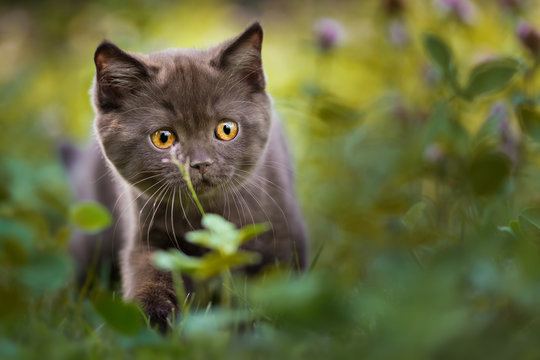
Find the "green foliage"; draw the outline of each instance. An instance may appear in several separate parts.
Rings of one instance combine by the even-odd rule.
[[[158,251],[155,255],[155,262],[158,267],[167,270],[172,270],[204,279],[213,277],[221,274],[229,269],[257,263],[259,259],[257,254],[240,250],[230,254],[223,254],[216,252],[209,253],[199,258],[187,256],[175,249],[165,251]]]
[[[523,211],[519,216],[519,228],[518,233],[523,234],[527,238],[529,238],[533,241],[540,245],[540,208],[531,208]]]
[[[482,63],[474,67],[471,72],[468,83],[465,90],[466,95],[471,99],[473,99],[478,96],[498,91],[504,89],[519,69],[519,65],[516,60],[508,58],[503,58]]]
[[[458,83],[457,76],[458,76],[453,57],[452,52],[450,48],[443,39],[436,35],[432,34],[425,34],[423,40],[424,47],[432,60],[439,68],[443,75],[443,79],[448,83],[456,94],[460,94],[462,91]]]
[[[269,230],[268,224],[259,224],[249,225],[239,230],[237,230],[233,224],[227,221],[218,215],[212,214],[206,214],[202,220],[202,224],[207,230],[192,231],[186,235],[186,239],[190,242],[199,245],[218,251],[222,255],[231,255],[238,251],[238,247],[244,243],[254,238],[258,235]]]
[[[255,313],[261,314],[282,326],[298,329],[307,328],[320,329],[326,326],[334,326],[338,324],[348,322],[347,317],[351,315],[349,305],[344,299],[338,296],[339,292],[335,292],[335,284],[326,274],[308,274],[300,279],[283,276],[274,276],[250,287],[248,296],[252,304],[256,304]]]
[[[498,191],[509,176],[511,171],[511,165],[510,161],[506,155],[498,152],[491,152],[478,155],[473,158],[469,166],[468,177],[472,188],[475,194],[480,195],[485,195],[492,194]]]
[[[267,224],[252,224],[237,230],[234,224],[215,214],[206,214],[193,187],[189,174],[188,167],[189,159],[184,165],[178,161],[173,148],[171,152],[171,160],[178,168],[187,184],[192,197],[196,203],[202,216],[201,224],[207,230],[200,230],[188,232],[185,237],[187,241],[206,248],[211,251],[199,258],[187,256],[175,249],[167,251],[156,251],[154,260],[157,267],[166,270],[170,270],[204,279],[210,278],[224,273],[228,275],[229,269],[254,264],[260,259],[257,253],[239,250],[239,246],[265,232],[270,228]]]
[[[424,37],[424,45],[429,55],[432,59],[443,71],[448,73],[451,72],[453,65],[453,58],[451,50],[448,46],[441,38],[436,35],[432,34],[425,34]]]
[[[96,310],[103,318],[110,327],[123,334],[129,335],[133,335],[139,332],[143,326],[143,321],[141,313],[137,306],[133,304],[123,302],[117,299],[111,298],[109,294],[103,294],[92,302]]]
[[[540,141],[540,114],[538,110],[534,107],[528,106],[525,104],[521,104],[517,109],[518,115],[523,125],[525,132],[537,141]]]
[[[86,232],[91,233],[96,233],[101,231],[108,227],[112,222],[112,217],[108,210],[101,204],[94,202],[81,202],[72,207],[69,215],[71,220],[77,227]]]
[[[24,285],[34,294],[39,295],[48,292],[54,292],[62,289],[71,274],[72,268],[70,261],[64,254],[54,253],[38,253],[28,260],[28,264],[22,267],[16,272],[20,283]]]
[[[407,1],[403,11],[382,2],[318,2],[315,10],[304,4],[258,2],[254,5],[195,2],[132,2],[129,6],[107,0],[49,5],[25,2],[2,5],[0,47],[5,50],[0,60],[0,152],[0,358],[217,358],[221,359],[282,358],[332,359],[357,357],[370,359],[483,358],[539,358],[540,308],[540,89],[534,35],[515,34],[522,16],[534,25],[538,6],[534,1],[515,2],[510,12],[507,2],[468,1],[477,11],[438,8],[440,2]],[[256,256],[241,249],[242,244],[268,229],[262,224],[238,229],[214,214],[205,215],[202,230],[190,233],[187,240],[210,248],[204,257],[192,258],[175,250],[155,254],[156,265],[173,271],[180,286],[180,272],[196,278],[196,294],[185,295],[177,288],[181,312],[174,317],[170,333],[163,337],[147,326],[138,305],[122,302],[120,294],[104,290],[106,283],[80,292],[73,282],[73,265],[67,252],[69,235],[76,229],[97,234],[111,224],[111,217],[100,205],[74,202],[56,150],[60,142],[86,140],[93,113],[87,94],[93,74],[92,52],[104,37],[135,53],[177,46],[205,47],[241,30],[237,11],[260,14],[265,30],[263,56],[269,89],[289,137],[296,168],[297,192],[311,238],[311,268],[302,274],[272,267],[255,278],[229,270],[257,261]],[[310,33],[317,15],[334,13],[347,32],[346,42],[319,50],[321,39]]]
[[[468,100],[474,100],[475,97],[492,93],[503,89],[508,86],[509,82],[519,70],[519,62],[511,58],[500,58],[492,60],[488,60],[477,65],[471,70],[467,83],[465,87],[460,86],[457,79],[457,70],[450,47],[446,44],[444,40],[433,34],[424,34],[424,46],[431,59],[441,70],[445,79],[453,90],[455,94],[463,97]]]

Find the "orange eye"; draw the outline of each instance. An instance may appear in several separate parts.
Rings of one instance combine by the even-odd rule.
[[[229,141],[235,138],[238,132],[238,127],[237,123],[231,120],[223,120],[218,123],[218,124],[215,130],[215,134],[218,139],[225,141]]]
[[[175,142],[176,138],[174,134],[171,131],[167,130],[159,130],[155,132],[151,135],[152,144],[153,143],[157,148],[162,149],[166,149],[168,148]]]

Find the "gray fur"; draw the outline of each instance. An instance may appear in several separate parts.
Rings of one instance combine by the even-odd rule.
[[[177,136],[176,155],[183,163],[187,158],[191,163],[190,176],[206,212],[219,214],[239,227],[253,223],[270,222],[271,230],[243,246],[262,255],[262,264],[245,270],[253,272],[277,261],[295,266],[295,251],[298,255],[301,268],[305,266],[307,248],[305,230],[294,194],[291,164],[281,125],[273,113],[271,99],[265,91],[265,80],[261,59],[262,29],[256,22],[239,36],[207,50],[170,50],[144,55],[127,53],[106,41],[95,51],[96,75],[92,92],[96,116],[94,124],[100,151],[89,152],[82,166],[91,166],[83,187],[90,198],[101,201],[112,210],[116,221],[112,229],[102,235],[101,258],[108,254],[110,259],[116,259],[116,250],[120,250],[120,267],[124,297],[139,301],[153,322],[163,327],[167,317],[177,304],[170,274],[156,270],[151,263],[152,251],[175,247],[189,255],[200,256],[205,250],[184,241],[184,234],[193,229],[201,229],[201,217],[188,194],[186,185],[175,165],[161,161],[170,154],[153,146],[149,135],[162,128],[171,129]],[[89,266],[91,253],[95,253],[96,236],[91,237],[79,235],[71,245],[83,273]],[[221,119],[233,119],[240,125],[237,138],[227,142],[214,137],[215,126]],[[202,173],[196,165],[201,162],[209,164]]]

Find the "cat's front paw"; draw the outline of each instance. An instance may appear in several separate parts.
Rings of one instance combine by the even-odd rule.
[[[173,320],[173,314],[176,314],[178,310],[176,294],[172,289],[169,289],[161,285],[150,285],[143,288],[136,297],[136,298],[149,318],[150,323],[152,327],[157,327],[160,332],[165,332]]]

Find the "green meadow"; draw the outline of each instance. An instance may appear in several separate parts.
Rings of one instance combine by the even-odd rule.
[[[56,2],[5,1],[0,4],[0,359],[388,359],[540,359],[540,129],[540,4],[532,0],[514,0],[246,1],[75,1],[61,0]],[[234,272],[234,267],[255,260],[236,247],[265,229],[263,225],[238,230],[212,216],[205,217],[207,230],[190,238],[213,249],[219,262],[188,259],[177,253],[160,253],[155,265],[172,270],[179,285],[182,272],[201,277],[207,288],[219,292],[220,302],[211,302],[178,291],[181,305],[165,336],[152,328],[137,304],[124,302],[117,287],[104,281],[81,289],[75,285],[74,262],[68,252],[69,239],[74,230],[91,231],[109,226],[109,215],[96,204],[79,204],[57,151],[62,143],[72,143],[83,148],[91,139],[93,114],[89,93],[95,71],[92,55],[104,38],[129,51],[145,53],[173,47],[204,48],[234,36],[256,19],[264,26],[263,61],[270,95],[286,130],[294,162],[297,193],[310,238],[309,268],[302,272],[273,268],[251,278]]]

